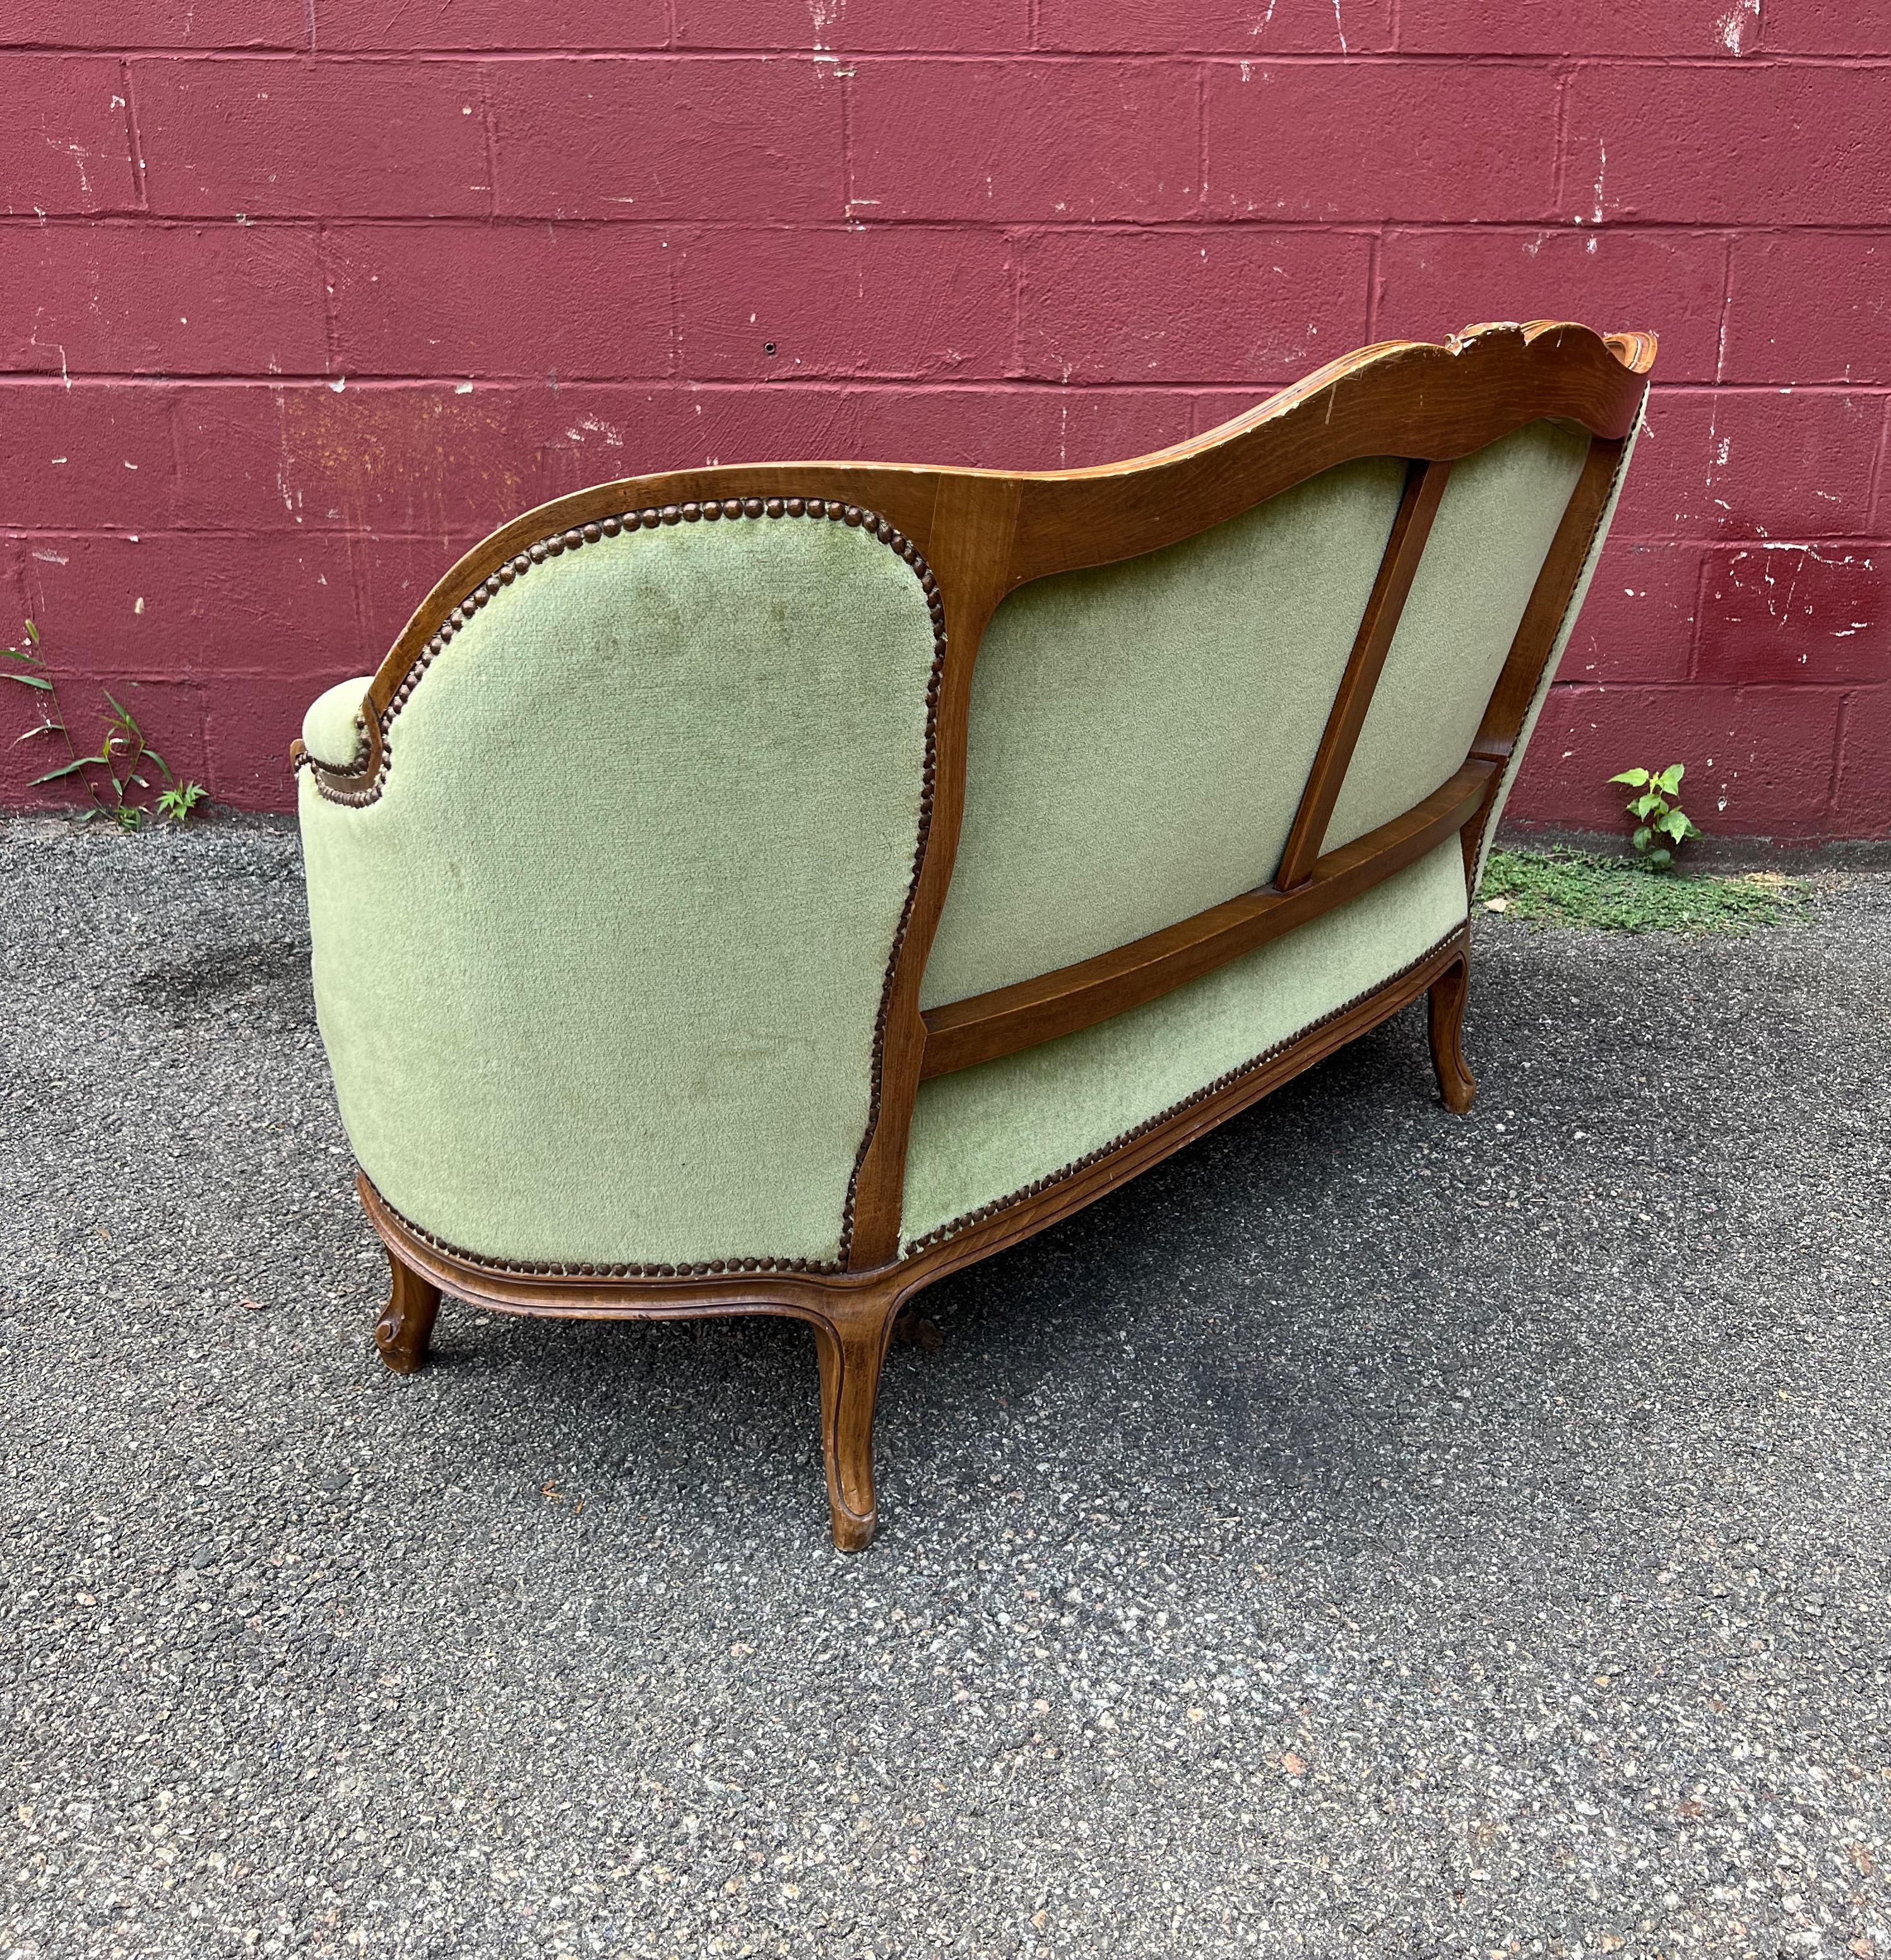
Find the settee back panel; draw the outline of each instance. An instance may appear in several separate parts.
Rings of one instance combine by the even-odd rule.
[[[302,803],[319,1017],[355,1153],[387,1201],[428,1232],[473,1253],[513,1261],[683,1262],[756,1256],[830,1264],[843,1259],[852,1182],[870,1123],[883,998],[921,843],[935,636],[918,574],[882,541],[839,523],[784,517],[608,536],[540,564],[490,600],[426,668],[391,727],[380,794],[361,808],[324,800],[304,774]]]
[[[1324,835],[1323,849],[1335,851],[1415,806],[1453,776],[1468,754],[1590,446],[1587,434],[1541,420],[1454,463]]]
[[[1000,988],[1126,943],[1265,882],[1278,861],[1383,552],[1406,476],[1402,461],[1369,458],[1332,469],[1186,541],[1117,564],[1036,580],[1008,597],[986,628],[973,678],[963,813],[953,878],[927,969],[922,1002],[928,1007]]]
[[[1460,848],[1455,838],[1341,908],[1182,988],[1084,1030],[922,1083],[916,1101],[907,1165],[903,1242],[909,1249],[1013,1195],[1057,1178],[1219,1080],[1246,1068],[1314,1022],[1412,964],[1465,924],[1467,902]]]
[[[575,1195],[557,1215],[536,1214],[532,1241],[559,1242],[549,1258],[569,1260],[574,1236],[559,1224],[583,1213],[587,1230],[577,1235],[585,1246],[621,1239],[617,1225],[634,1226],[641,1238],[654,1220],[663,1244],[680,1249],[653,1254],[645,1242],[628,1257],[682,1263],[696,1227],[713,1214],[751,1224],[766,1218],[774,1242],[759,1262],[770,1271],[791,1248],[804,1260],[825,1261],[834,1246],[852,1274],[875,1271],[898,1254],[903,1211],[907,1146],[915,1098],[924,1084],[1126,1015],[1285,936],[1400,875],[1447,838],[1460,838],[1468,865],[1487,843],[1553,665],[1567,636],[1570,604],[1594,562],[1593,549],[1645,396],[1654,337],[1635,332],[1604,336],[1567,321],[1469,326],[1441,345],[1388,342],[1342,358],[1221,428],[1155,454],[1087,470],[1018,474],[836,461],[704,466],[589,488],[521,515],[467,552],[417,608],[361,701],[356,754],[345,767],[339,747],[351,740],[333,716],[319,714],[310,730],[316,745],[298,744],[307,768],[304,809],[326,826],[365,819],[367,838],[396,803],[409,718],[435,685],[431,663],[503,608],[502,587],[564,551],[620,534],[730,535],[720,522],[817,514],[860,534],[860,542],[890,543],[919,575],[935,659],[919,779],[916,867],[891,931],[864,1080],[846,1072],[859,1049],[844,1014],[838,1020],[812,985],[759,1048],[758,1080],[731,1099],[711,1096],[696,1106],[696,1125],[645,1134],[638,1150],[658,1150],[666,1138],[698,1134],[747,1098],[766,1107],[746,1146],[673,1153],[678,1166],[673,1209],[639,1210],[629,1197],[607,1195],[601,1209]],[[1393,458],[1408,464],[1382,555],[1365,541],[1353,575],[1370,586],[1362,614],[1356,600],[1334,609],[1342,619],[1350,609],[1358,625],[1336,692],[1324,644],[1300,671],[1313,676],[1300,707],[1318,702],[1323,689],[1331,705],[1285,845],[1271,871],[1262,846],[1279,829],[1281,808],[1269,805],[1275,756],[1257,756],[1256,779],[1264,788],[1205,822],[1198,807],[1165,813],[1174,834],[1195,826],[1189,853],[1141,854],[1135,828],[1137,772],[1159,779],[1139,748],[1117,741],[1128,789],[1103,809],[1135,848],[1114,883],[1089,867],[1078,842],[1084,826],[1059,805],[1055,781],[1034,789],[1018,768],[999,768],[998,795],[1027,823],[1046,813],[1046,842],[1059,845],[1074,879],[1090,888],[1038,902],[1016,860],[1008,868],[1003,854],[1011,847],[983,837],[977,811],[979,654],[988,627],[1001,690],[1011,664],[1019,698],[1032,712],[1049,690],[1026,664],[1006,663],[1006,638],[1043,616],[1126,611],[1121,595],[1152,581],[1146,561],[1222,527],[1265,535],[1269,506],[1329,477],[1390,473]],[[1535,424],[1554,420],[1593,438],[1506,653],[1463,767],[1440,784],[1441,754],[1457,746],[1461,726],[1439,737],[1436,753],[1408,754],[1396,726],[1401,692],[1409,701],[1435,682],[1440,651],[1415,630],[1393,660],[1402,606],[1416,581],[1422,549],[1462,468],[1475,488],[1480,453]],[[730,725],[729,764],[759,792],[775,790],[794,772],[787,757],[798,750],[802,781],[877,784],[874,796],[839,816],[846,794],[817,797],[785,825],[759,793],[727,832],[745,855],[752,829],[758,864],[778,839],[785,843],[832,817],[822,837],[853,952],[874,940],[883,837],[877,818],[900,776],[905,695],[878,683],[904,670],[879,635],[877,681],[864,647],[853,676],[853,705],[864,719],[823,725],[855,746],[830,769],[820,739],[805,742],[799,720],[761,714]],[[782,908],[798,888],[794,878],[719,893],[709,912],[685,908],[676,929],[687,957],[657,932],[635,949],[639,959],[670,969],[680,995],[697,970],[689,931],[712,915],[726,959],[745,972],[756,946],[788,947],[790,992],[804,976],[842,970],[801,947]],[[373,856],[337,832],[311,846],[310,886],[330,861],[342,877],[359,875],[358,909],[394,918],[404,907],[409,859],[400,848]],[[948,914],[981,881],[1030,915],[1011,923],[1026,938],[1044,925],[1043,942],[1017,957],[998,954],[981,929]],[[606,702],[596,723],[582,713],[541,717],[530,737],[552,759],[567,737],[600,775],[631,765],[628,748],[607,763],[608,739],[597,731],[619,702]],[[434,792],[429,820],[462,827],[497,807],[489,784],[448,744],[438,766],[463,778]],[[1369,766],[1351,770],[1360,737],[1409,771],[1406,787],[1438,784],[1399,814],[1372,826]],[[392,1055],[407,1036],[389,1033],[403,1015],[371,1001],[372,985],[359,988],[361,1052],[336,1068],[360,1084],[377,1042]],[[712,1178],[733,1179],[739,1162],[752,1208],[732,1214],[711,1191],[695,1205],[685,1188],[699,1155]],[[769,1042],[788,1020],[818,1023],[804,1076],[778,1061]],[[1238,882],[1252,889],[1189,913],[1202,895],[1154,903],[1165,868],[1180,877],[1201,877],[1204,894]],[[1063,679],[1106,700],[1094,683],[1132,648],[1099,636],[1108,656],[1087,668],[1068,648]],[[793,620],[778,610],[769,616],[803,635],[803,651],[824,641],[836,644],[811,590]],[[839,1178],[839,1112],[868,1113],[852,1173]],[[382,1119],[358,1087],[352,1119],[370,1169]],[[1275,750],[1304,750],[1304,721],[1281,709],[1267,730]],[[871,638],[873,625],[844,588],[826,595],[834,616]],[[800,1102],[785,1119],[772,1085],[819,1083],[811,1106]],[[1223,715],[1253,728],[1259,695],[1234,686]],[[484,964],[465,957],[463,934],[453,957],[459,985],[480,985]],[[1380,726],[1365,727],[1383,665],[1396,668]],[[713,835],[725,816],[713,797],[696,813],[693,835]],[[776,1161],[773,1141],[787,1131],[813,1162]],[[612,792],[589,781],[580,800],[600,813],[614,805]],[[824,1222],[829,1195],[845,1185],[838,1239]],[[1475,692],[1476,663],[1446,673],[1463,696]],[[1234,635],[1209,636],[1224,680]],[[1121,934],[1158,915],[1175,921],[1124,943]],[[1189,686],[1157,687],[1173,719]],[[587,893],[612,892],[608,875],[570,880]],[[633,1039],[644,1008],[635,998],[619,1018]],[[414,1078],[397,1058],[391,1093],[403,1093]],[[725,999],[712,984],[702,994],[703,1020]],[[565,780],[566,772],[549,760],[535,788]],[[425,989],[409,988],[406,1007],[423,1019]],[[1108,714],[1075,740],[1112,734]],[[1120,576],[1081,585],[1081,574],[1117,567]],[[1229,746],[1211,757],[1227,788]],[[419,1126],[401,1118],[391,1128],[412,1143]],[[1028,589],[1068,581],[1065,597]],[[1102,944],[1086,959],[1069,959],[1069,948]],[[1026,969],[1026,976],[993,988],[992,978]],[[1023,593],[1008,621],[1002,610],[1008,594]],[[1480,660],[1498,635],[1487,619]],[[758,1185],[750,1173],[766,1157],[770,1166]],[[716,1247],[708,1271],[735,1248]],[[1199,686],[1198,707],[1213,691],[1213,680]],[[838,1075],[820,1058],[844,1058]],[[1108,742],[1094,751],[1112,767]],[[533,1161],[542,1166],[556,1157],[542,1150]],[[775,1228],[784,1218],[798,1221],[785,1234]],[[372,932],[355,950],[371,955]]]

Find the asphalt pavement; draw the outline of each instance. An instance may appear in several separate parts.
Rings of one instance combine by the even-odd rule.
[[[1467,1048],[1483,1093],[1466,1120],[1437,1105],[1415,1009],[1077,1220],[926,1296],[943,1347],[894,1350],[880,1402],[881,1537],[855,1559],[827,1546],[811,1341],[790,1323],[557,1327],[444,1307],[429,1368],[396,1379],[372,1348],[384,1269],[358,1210],[314,1023],[294,835],[260,822],[132,839],[18,819],[0,824],[0,1955],[11,1960],[293,1954],[487,1956],[926,1955],[1891,1955],[1891,877],[1828,874],[1807,919],[1740,940],[1627,939],[1480,918]]]

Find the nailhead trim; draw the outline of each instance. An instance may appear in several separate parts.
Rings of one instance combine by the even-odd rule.
[[[432,1236],[403,1217],[400,1222],[424,1243],[482,1271],[556,1276],[664,1278],[759,1271],[837,1273],[845,1270],[851,1255],[858,1180],[881,1115],[885,1038],[893,975],[909,929],[930,833],[935,792],[938,713],[947,642],[944,601],[935,575],[919,549],[884,517],[868,508],[829,499],[795,496],[690,501],[611,515],[537,542],[511,558],[453,609],[404,678],[381,719],[382,756],[373,781],[362,791],[332,789],[323,776],[347,774],[323,763],[316,778],[317,792],[326,800],[349,807],[365,807],[379,799],[392,761],[391,726],[428,667],[476,611],[545,559],[624,532],[686,523],[748,518],[826,520],[867,531],[913,569],[925,598],[934,644],[925,693],[926,715],[918,827],[908,886],[887,963],[872,1036],[869,1106],[865,1128],[849,1177],[842,1214],[839,1259],[829,1262],[747,1258],[683,1265],[516,1265],[483,1261]],[[298,765],[314,766],[316,759],[304,752]]]
[[[365,717],[358,710],[351,723],[357,737],[355,755],[347,764],[336,763],[316,757],[304,746],[298,752],[294,767],[298,770],[305,766],[318,769],[328,776],[359,776],[365,772],[368,756],[371,753]],[[317,778],[317,791],[333,801],[342,800],[330,794]]]
[[[526,1262],[495,1260],[470,1253],[417,1225],[390,1204],[376,1187],[377,1201],[412,1238],[470,1269],[494,1274],[544,1278],[666,1279],[769,1272],[804,1274],[838,1274],[845,1270],[844,1261],[828,1262],[762,1257],[729,1258],[696,1263],[603,1263],[565,1262]]]
[[[1314,1032],[1340,1018],[1368,999],[1422,966],[1466,931],[1460,925],[1422,954],[1390,975],[1245,1062],[1221,1075],[1183,1099],[1062,1168],[941,1225],[904,1247],[902,1257],[909,1257],[1065,1182],[1261,1068]]]
[[[722,519],[804,517],[838,522],[869,532],[912,567],[926,597],[935,640],[935,684],[942,657],[944,638],[943,600],[931,568],[915,546],[883,517],[868,508],[823,498],[749,497],[648,507],[593,520],[534,542],[518,552],[452,607],[410,668],[380,718],[381,757],[373,780],[359,790],[336,790],[326,778],[358,775],[360,770],[328,763],[304,751],[296,765],[315,769],[317,791],[325,800],[348,807],[364,807],[378,800],[392,762],[391,725],[428,669],[462,628],[499,592],[548,559],[621,533]],[[932,719],[936,706],[936,691],[929,692],[927,800],[930,803]]]

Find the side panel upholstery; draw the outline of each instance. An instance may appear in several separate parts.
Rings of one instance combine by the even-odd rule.
[[[1599,523],[1581,572],[1560,625],[1551,654],[1538,682],[1503,773],[1482,838],[1472,880],[1473,893],[1481,883],[1485,863],[1495,840],[1505,807],[1587,593],[1622,493],[1644,421],[1640,418],[1628,439],[1606,506]]]
[[[868,1123],[882,987],[915,869],[934,644],[925,597],[910,567],[866,533],[826,521],[786,519],[706,523],[610,537],[537,566],[473,619],[434,661],[392,724],[384,793],[365,808],[338,807],[303,778],[301,805],[320,1022],[355,1153],[389,1201],[425,1230],[472,1253],[507,1261],[651,1265],[751,1257],[830,1262],[841,1257],[849,1185]]]
[[[1093,956],[1170,924],[1268,880],[1275,867],[1387,540],[1405,478],[1402,463],[1374,458],[1333,469],[1195,538],[1126,562],[1036,581],[1007,599],[986,628],[973,679],[965,810],[952,884],[928,963],[922,1004],[949,1003]]]

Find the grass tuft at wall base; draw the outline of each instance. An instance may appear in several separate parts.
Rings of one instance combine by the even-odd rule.
[[[1497,850],[1489,857],[1480,894],[1482,907],[1541,924],[1634,933],[1737,934],[1785,922],[1810,908],[1813,894],[1804,882],[1767,872],[1719,877],[1656,872],[1631,861],[1577,854]]]

